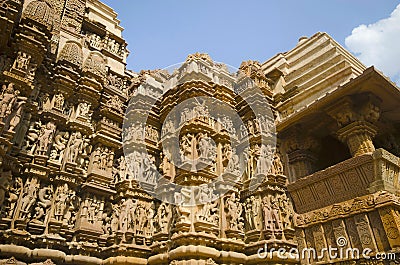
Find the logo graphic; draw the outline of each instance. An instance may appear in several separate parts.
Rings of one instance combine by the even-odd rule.
[[[347,246],[347,242],[348,243],[346,238],[344,237],[339,237],[337,240],[337,246],[339,247],[343,247]]]

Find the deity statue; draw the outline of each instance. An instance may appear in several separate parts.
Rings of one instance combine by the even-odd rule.
[[[273,227],[274,230],[281,231],[283,230],[283,227],[281,218],[279,214],[279,205],[277,200],[276,199],[272,199],[271,202],[271,212]]]
[[[270,222],[272,221],[272,210],[270,204],[270,202],[267,196],[265,196],[262,201],[263,218],[264,220],[264,229],[267,230],[271,228]]]
[[[158,173],[157,166],[156,168],[154,156],[153,158],[152,156],[151,159],[145,157],[144,159],[143,157],[144,169],[144,178],[145,182],[151,184],[155,184]]]
[[[33,221],[39,223],[43,223],[45,220],[46,215],[48,215],[48,210],[50,209],[52,202],[53,193],[53,189],[50,187],[44,187],[38,191],[38,200],[35,209],[35,213],[33,217]]]
[[[162,135],[168,134],[169,133],[174,132],[175,128],[174,129],[174,124],[172,120],[166,120],[164,124],[162,130]]]
[[[56,108],[60,110],[63,110],[64,104],[64,95],[60,93],[54,96],[54,108]]]
[[[102,224],[102,229],[104,234],[107,235],[111,235],[112,233],[111,227],[112,215],[112,208],[111,203],[108,202],[104,208],[101,218]]]
[[[192,117],[190,116],[192,116],[189,109],[187,108],[185,108],[181,113],[181,118],[180,123],[182,124],[186,122],[191,120]]]
[[[240,135],[241,139],[245,138],[248,134],[246,126],[243,124],[240,125],[240,130],[241,134]]]
[[[86,220],[87,218],[88,223],[93,224],[97,223],[98,219],[98,215],[100,206],[100,202],[98,201],[96,197],[93,198],[88,201],[87,211],[87,215]]]
[[[126,157],[122,155],[118,160],[118,169],[119,181],[123,181],[127,179],[127,166],[125,158]]]
[[[55,160],[59,162],[63,159],[65,150],[66,149],[69,138],[69,132],[58,132],[55,137],[54,140],[53,147],[56,152],[52,160]]]
[[[137,204],[137,199],[133,200],[130,198],[126,199],[122,199],[120,208],[119,213],[119,230],[123,233],[127,231],[129,226],[133,219],[133,214],[136,210]]]
[[[158,230],[162,233],[169,233],[170,224],[172,216],[171,208],[172,207],[164,202],[162,202],[157,211],[156,218],[156,225]]]
[[[260,228],[261,224],[262,217],[261,216],[261,203],[260,198],[253,196],[250,197],[252,203],[253,219],[255,221],[253,221],[256,228]]]
[[[146,225],[150,220],[148,220],[147,211],[145,204],[143,202],[139,202],[137,205],[135,213],[135,223],[134,221],[136,233],[143,234],[144,234],[145,227]]]
[[[53,122],[49,122],[45,125],[42,125],[37,140],[36,154],[45,155],[47,154],[49,146],[52,141],[56,126]]]
[[[283,171],[283,166],[279,153],[275,152],[273,159],[271,170],[271,173],[275,175],[280,174],[281,176],[284,172]]]
[[[283,226],[285,229],[290,228],[292,228],[293,224],[293,221],[295,213],[292,205],[289,199],[285,193],[281,194],[283,195],[278,196],[277,200],[278,200],[280,212],[282,213],[283,218],[282,223],[283,221]]]
[[[14,68],[25,71],[27,70],[31,60],[31,56],[24,52],[19,51],[17,59],[16,59],[14,64]]]
[[[270,158],[272,153],[271,148],[269,145],[261,145],[261,146],[257,152],[259,152],[259,156],[257,162],[256,174],[265,174],[269,171],[271,164]]]
[[[19,93],[19,91],[14,89],[14,85],[15,84],[11,83],[7,86],[3,85],[2,89],[2,93],[0,96],[0,120],[4,122],[7,117],[11,114],[13,107],[17,100]]]
[[[19,177],[15,177],[12,182],[8,187],[8,196],[6,204],[7,204],[7,212],[6,217],[8,218],[12,218],[14,214],[16,208],[20,193],[22,190],[23,186],[23,182],[21,178]],[[0,186],[4,187],[8,185],[2,184],[0,184]],[[3,180],[7,180],[7,178],[3,176],[2,178]],[[1,203],[1,199],[0,197],[0,201]]]
[[[90,109],[91,105],[85,102],[80,102],[77,108],[75,117],[81,117],[86,119],[90,119],[91,115],[90,114]]]
[[[144,229],[146,237],[150,237],[153,235],[154,231],[155,206],[154,202],[150,202],[152,203],[148,203],[146,215],[147,218]]]
[[[172,155],[168,149],[166,147],[163,152],[160,153],[161,162],[160,165],[160,172],[166,176],[171,178],[171,181],[173,181],[172,177],[173,178],[175,174],[175,166],[172,160]]]
[[[119,223],[120,208],[119,205],[115,204],[113,204],[112,207],[111,221],[110,224],[111,233],[114,233],[118,231]]]
[[[8,174],[4,174],[4,173],[0,175],[0,205],[4,205],[3,204],[5,200],[7,190],[8,190],[12,180],[12,177],[11,172],[6,173]]]
[[[239,198],[236,197],[236,193],[233,192],[227,199],[226,202],[227,215],[227,219],[229,223],[229,229],[234,230],[242,230],[243,228],[244,222],[243,217],[241,217],[243,211],[243,207],[241,203],[240,202]]]
[[[35,148],[36,148],[37,142],[42,124],[40,120],[36,122],[31,122],[28,130],[24,145],[22,149],[27,151],[32,154],[33,153]]]
[[[180,147],[181,159],[182,162],[192,159],[193,154],[192,147],[192,143],[193,135],[191,134],[187,134],[182,136]]]
[[[123,104],[119,97],[116,95],[109,98],[111,99],[108,100],[106,105],[111,108],[116,110],[117,112],[122,113],[123,113],[123,109],[122,106]]]
[[[225,116],[225,118],[224,116],[221,122],[223,128],[231,134],[235,134],[236,133],[236,129],[233,127],[233,123],[231,119],[230,118]]]
[[[57,194],[55,198],[54,212],[54,216],[56,220],[62,222],[67,210],[67,205],[69,194],[69,189],[68,184],[64,184],[63,186],[59,186],[57,189]]]
[[[194,106],[193,111],[193,117],[196,118],[200,118],[204,121],[207,121],[209,117],[209,113],[208,109],[206,105],[206,103],[204,100],[203,104],[200,104],[198,101],[197,104]]]
[[[31,181],[26,183],[24,188],[23,191],[23,196],[21,202],[20,210],[20,214],[19,218],[24,219],[29,218],[32,207],[35,203],[37,198],[37,192],[39,188],[39,184],[36,179],[31,179]]]
[[[229,148],[225,150],[225,155],[224,155],[228,161],[228,163],[225,171],[235,175],[239,175],[240,173],[240,161],[239,156],[236,154],[236,150],[232,150],[232,149],[229,145]]]
[[[80,132],[79,131],[74,133],[73,133],[70,138],[68,143],[67,148],[64,153],[65,160],[64,164],[68,162],[71,163],[76,163],[76,160],[78,156],[79,152],[81,152],[83,146],[84,140],[84,138]]]
[[[218,212],[218,207],[219,203],[217,199],[217,196],[213,193],[213,189],[209,187],[209,186],[205,184],[200,186],[198,192],[197,196],[197,200],[202,207],[198,212],[196,216],[197,216],[198,220],[200,220],[215,224],[218,224],[219,219]]]
[[[64,225],[68,226],[71,230],[73,228],[77,217],[77,213],[80,207],[80,199],[77,195],[76,197],[75,191],[70,191],[67,202],[67,207],[65,215],[64,214],[63,225]]]
[[[253,122],[252,120],[249,120],[247,124],[249,126],[247,126],[249,134],[252,135],[254,135],[255,132]]]
[[[245,218],[247,227],[247,230],[250,231],[255,229],[254,216],[252,202],[250,198],[247,198],[244,205],[245,214]]]
[[[200,153],[200,157],[208,159],[215,159],[216,153],[215,146],[212,140],[209,136],[205,135],[206,136],[200,135],[199,137],[200,139],[198,145]]]
[[[76,162],[77,163],[77,167],[83,169],[83,170],[87,170],[88,169],[89,161],[89,157],[92,150],[92,145],[90,145],[90,139],[84,135],[83,138],[83,142],[80,150],[81,150],[78,154]]]

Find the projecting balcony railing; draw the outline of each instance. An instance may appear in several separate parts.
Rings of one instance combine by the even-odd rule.
[[[298,213],[303,213],[319,209],[337,203],[345,201],[361,196],[373,193],[377,191],[388,191],[396,194],[400,194],[400,158],[383,149],[378,149],[372,153],[354,157],[340,163],[296,181],[296,182],[289,184],[288,189],[293,199]]]

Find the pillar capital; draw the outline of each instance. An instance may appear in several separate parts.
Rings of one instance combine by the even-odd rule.
[[[282,140],[288,156],[291,174],[297,179],[308,175],[313,173],[315,168],[315,164],[317,160],[316,154],[320,147],[319,142],[312,135],[305,133],[304,127],[296,126],[291,128],[282,135]]]
[[[353,157],[373,152],[375,148],[372,141],[379,129],[374,125],[378,120],[380,116],[380,99],[371,93],[356,95],[358,97],[353,97],[347,96],[341,99],[325,110],[330,116],[336,120],[339,127],[337,134],[339,140],[347,144],[350,151]]]

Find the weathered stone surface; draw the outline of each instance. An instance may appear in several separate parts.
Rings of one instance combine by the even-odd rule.
[[[262,63],[250,60],[242,63],[237,73],[230,73],[225,65],[214,62],[208,54],[194,53],[175,71],[151,70],[134,73],[126,69],[127,46],[114,10],[97,0],[36,0],[32,1],[9,1],[0,7],[0,214],[0,264],[133,264],[314,264],[342,264],[350,259],[339,260],[329,256],[301,257],[287,252],[314,248],[318,253],[329,247],[369,248],[374,252],[398,252],[400,245],[400,197],[399,89],[373,67],[368,69],[324,32],[300,40],[297,46]],[[240,123],[226,113],[232,109]],[[357,257],[354,262],[365,264],[366,260]]]

